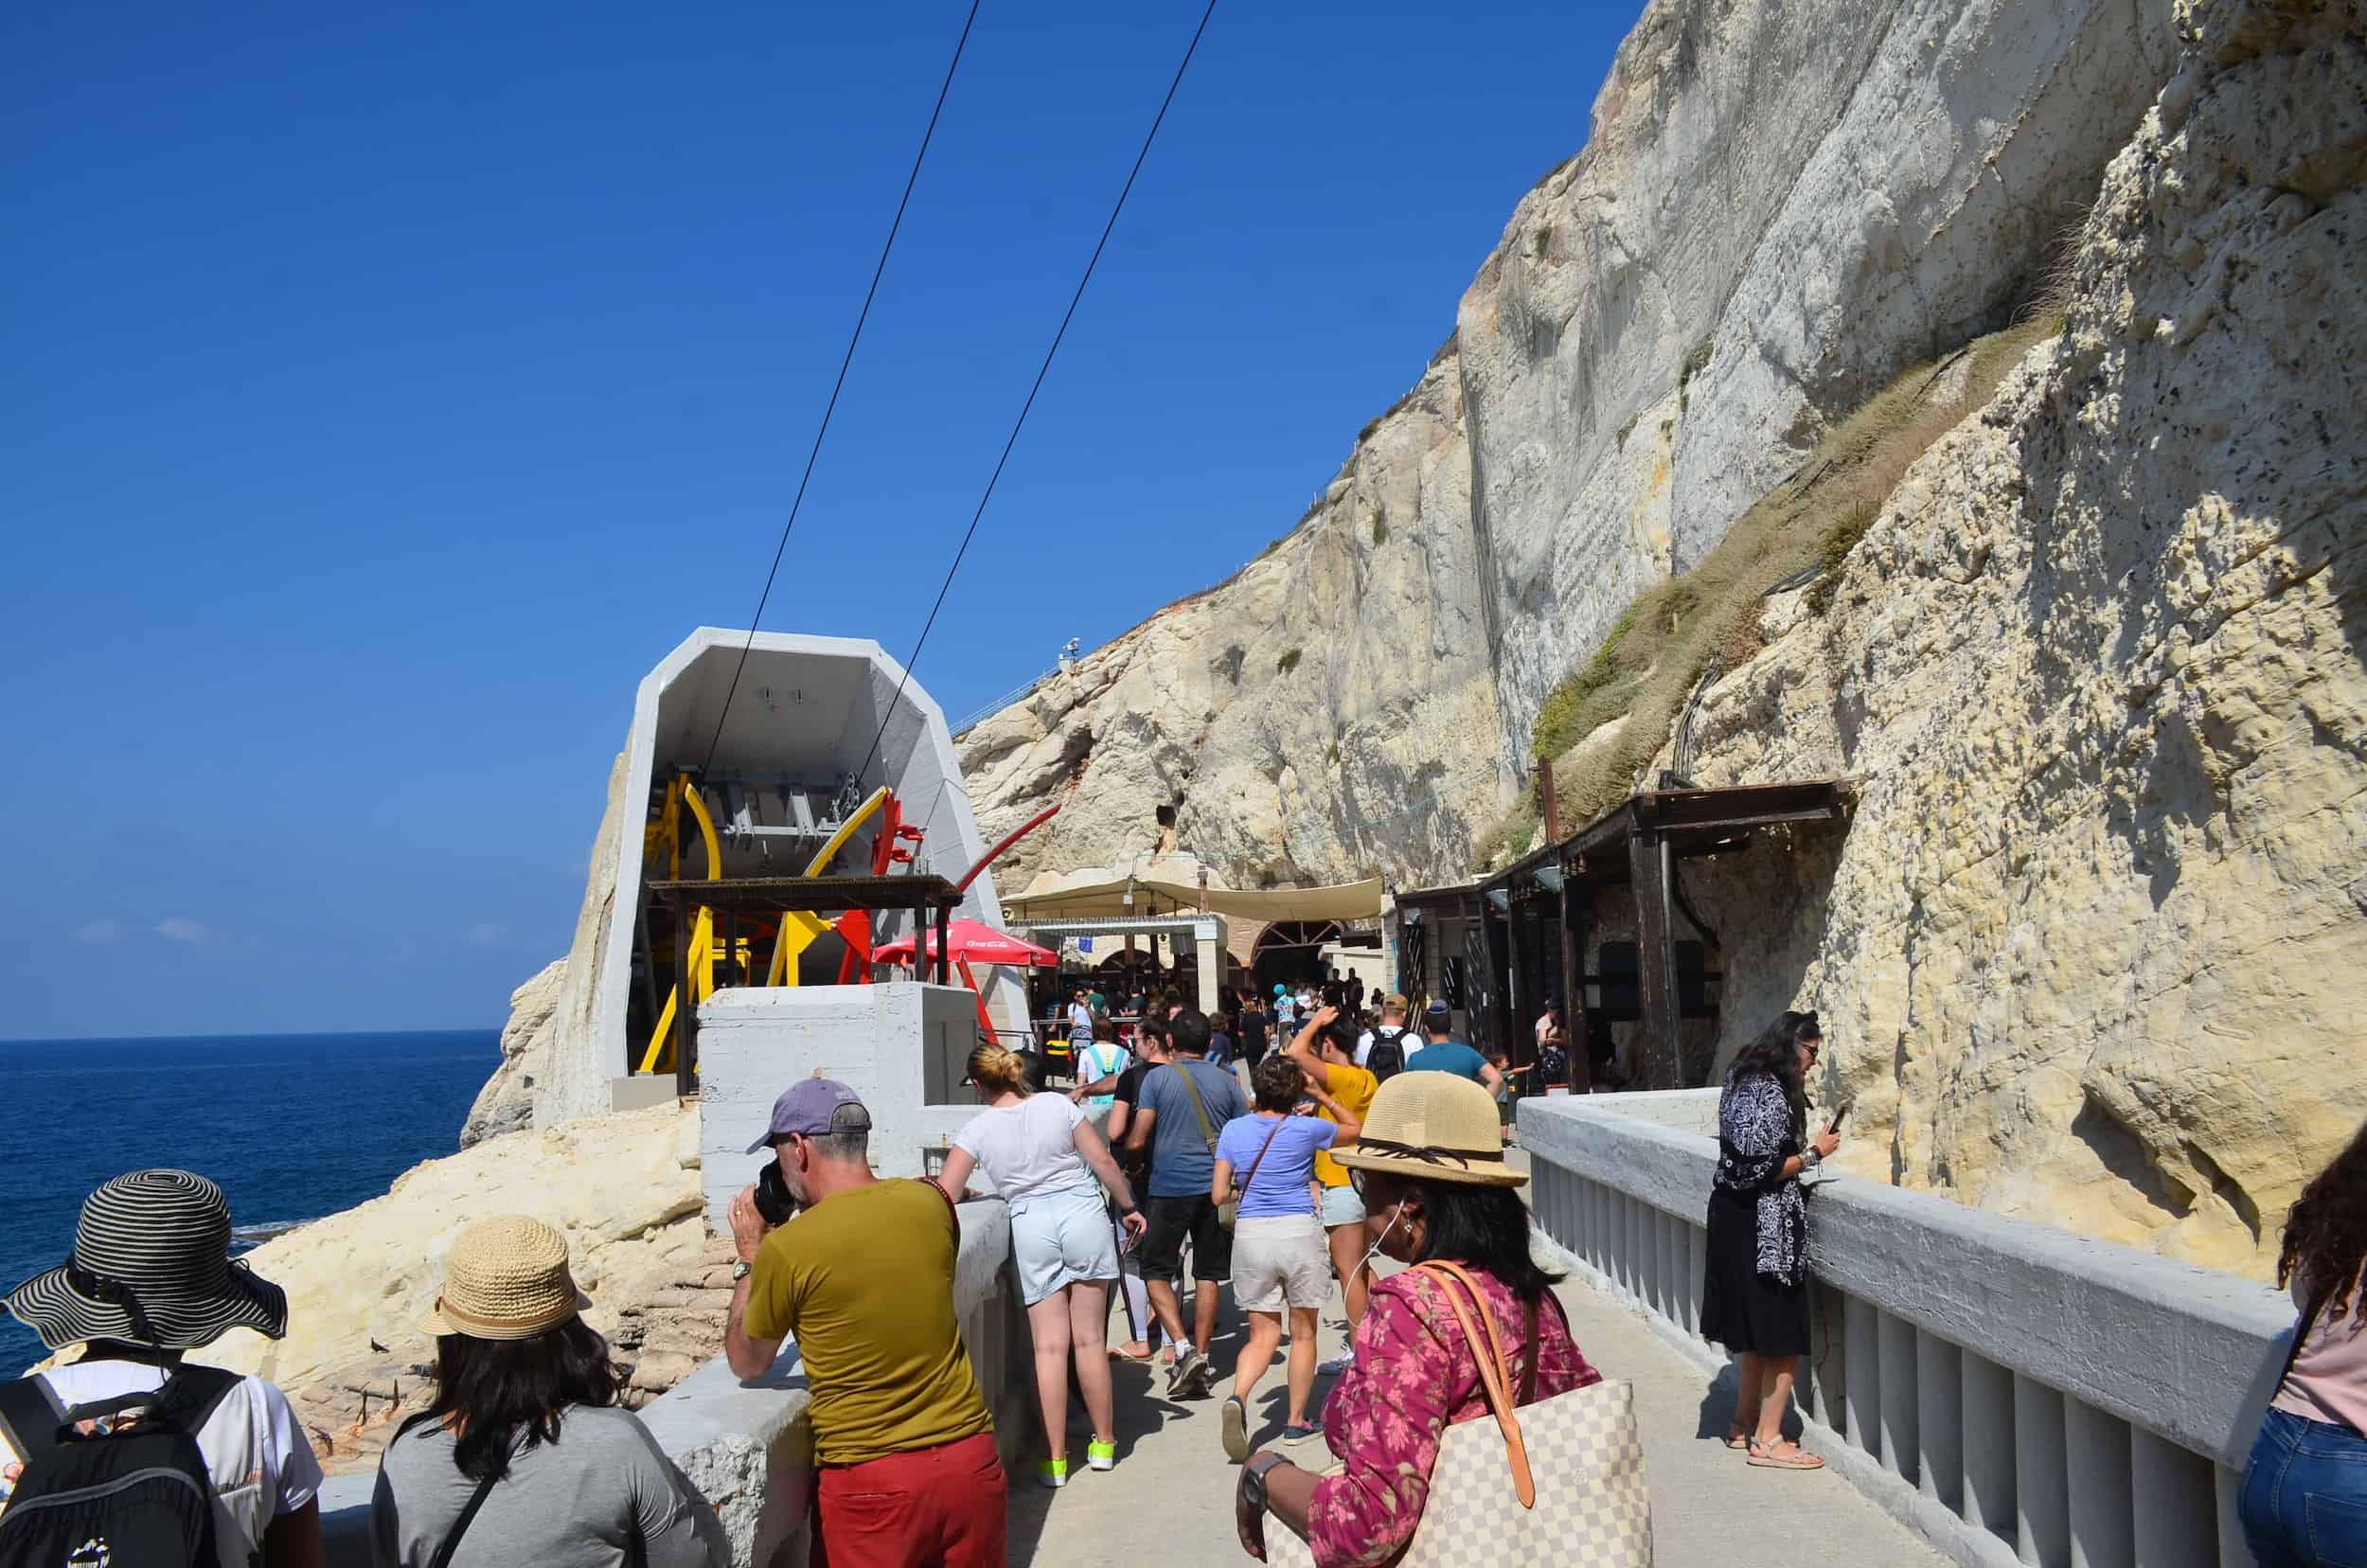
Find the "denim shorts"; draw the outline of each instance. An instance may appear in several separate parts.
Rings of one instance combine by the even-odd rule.
[[[1326,1186],[1322,1191],[1321,1222],[1326,1230],[1347,1224],[1361,1224],[1367,1216],[1361,1197],[1352,1185],[1344,1183],[1337,1186]]]
[[[2238,1512],[2245,1539],[2260,1568],[2367,1568],[2367,1438],[2352,1429],[2272,1408],[2266,1414],[2241,1481]]]
[[[1024,1303],[1031,1307],[1074,1282],[1114,1279],[1120,1273],[1113,1233],[1099,1187],[1064,1188],[1018,1200],[1009,1204],[1012,1247]]]

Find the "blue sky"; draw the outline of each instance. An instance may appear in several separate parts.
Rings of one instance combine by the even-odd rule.
[[[567,945],[605,780],[639,676],[693,624],[744,625],[965,4],[855,7],[94,5],[21,12],[0,67],[0,591],[10,745],[0,768],[0,1037],[498,1025],[509,988]],[[1043,668],[1069,635],[1097,645],[1174,597],[1224,577],[1295,520],[1367,420],[1415,381],[1519,195],[1582,143],[1592,100],[1636,4],[1235,4],[1217,16],[916,673],[952,714],[970,710]],[[987,0],[767,614],[768,628],[875,636],[903,657],[1200,7]]]

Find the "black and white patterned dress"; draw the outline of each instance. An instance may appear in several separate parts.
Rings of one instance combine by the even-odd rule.
[[[1729,1075],[1719,1100],[1720,1156],[1708,1206],[1706,1272],[1702,1308],[1702,1333],[1731,1350],[1778,1356],[1806,1354],[1809,1347],[1804,1266],[1806,1196],[1799,1180],[1782,1176],[1786,1162],[1802,1151],[1801,1129],[1781,1081],[1770,1073]]]

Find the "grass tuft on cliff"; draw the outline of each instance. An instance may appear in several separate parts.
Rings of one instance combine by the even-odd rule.
[[[1843,564],[1912,465],[1944,434],[1988,401],[2004,376],[2031,347],[2062,331],[2060,312],[2042,312],[2027,321],[1975,341],[1938,361],[1913,366],[1836,425],[1798,472],[1751,508],[1695,568],[1652,587],[1630,604],[1592,656],[1549,692],[1532,727],[1535,756],[1554,759],[1563,825],[1575,829],[1626,797],[1664,744],[1695,686],[1712,666],[1735,668],[1765,646],[1759,616],[1766,594],[1785,579],[1813,568],[1818,573],[1806,602],[1820,615],[1828,608]],[[1506,841],[1527,842],[1520,823],[1536,810],[1526,801],[1483,843],[1496,856],[1518,852]],[[1632,720],[1617,734],[1574,757],[1581,741],[1623,715]]]

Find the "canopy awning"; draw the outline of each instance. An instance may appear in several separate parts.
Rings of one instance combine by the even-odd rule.
[[[1153,877],[1104,874],[1088,881],[1060,880],[1053,885],[1004,899],[1006,922],[1022,925],[1037,920],[1136,918],[1167,913],[1196,914],[1204,894],[1210,913],[1263,922],[1373,919],[1380,914],[1383,882],[1378,878],[1344,884],[1295,889],[1240,890],[1198,886]]]

